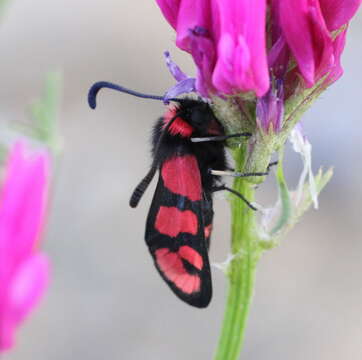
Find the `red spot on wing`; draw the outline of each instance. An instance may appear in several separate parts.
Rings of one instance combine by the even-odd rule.
[[[201,200],[201,176],[196,158],[192,155],[185,155],[183,156],[175,156],[164,162],[162,166],[161,173],[165,187],[169,189],[172,192],[187,197],[192,201],[196,201]]]
[[[168,130],[168,132],[172,135],[179,135],[183,137],[191,137],[193,130],[192,126],[180,117],[177,117],[173,122]],[[164,128],[171,120],[175,116],[178,109],[176,108],[171,108],[167,110],[167,111],[164,115]]]
[[[196,235],[198,231],[198,219],[195,213],[189,210],[182,211],[174,207],[160,206],[156,217],[155,226],[156,230],[162,234],[167,235],[171,237],[175,237],[182,232],[191,234]]]
[[[205,239],[209,238],[211,234],[212,230],[212,224],[210,224],[204,228],[204,233]]]
[[[200,254],[195,250],[189,246],[181,246],[178,251],[178,253],[181,257],[182,258],[186,260],[192,265],[199,270],[201,270],[203,266],[203,260]]]
[[[201,283],[200,277],[196,275],[189,274],[184,267],[181,258],[179,254],[174,252],[170,252],[167,248],[162,248],[155,251],[155,255],[157,264],[159,268],[167,279],[173,283],[177,287],[182,291],[187,294],[191,294],[200,291]]]
[[[199,292],[201,283],[200,279],[198,275],[191,275],[187,273],[184,274],[176,278],[174,282],[177,287],[181,289],[184,293],[191,294],[195,292]]]

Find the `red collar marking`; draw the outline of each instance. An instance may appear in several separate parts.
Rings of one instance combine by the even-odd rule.
[[[179,135],[183,137],[191,137],[193,130],[192,126],[185,121],[180,117],[177,117],[171,125],[168,131],[171,135]],[[178,109],[175,107],[171,108],[169,108],[164,115],[164,128],[170,120],[174,117]]]

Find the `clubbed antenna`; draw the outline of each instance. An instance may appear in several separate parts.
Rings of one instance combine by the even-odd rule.
[[[100,81],[92,85],[88,93],[88,103],[91,108],[95,109],[97,105],[96,102],[96,98],[98,93],[102,88],[106,88],[129,94],[137,97],[156,100],[160,100],[167,104],[170,101],[178,102],[179,103],[183,103],[184,99],[180,99],[174,98],[166,99],[162,96],[146,94],[135,91],[124,87],[119,85],[104,81]],[[182,112],[178,112],[168,123],[166,127],[164,128],[161,136],[156,146],[155,153],[155,159],[149,171],[136,188],[133,193],[130,200],[130,207],[136,207],[153,178],[157,170],[157,157],[158,159],[157,152],[158,153],[163,139],[169,128],[178,116],[182,115]]]
[[[137,97],[149,99],[165,101],[165,98],[162,96],[147,94],[142,93],[126,88],[125,87],[108,82],[104,81],[100,81],[93,84],[88,93],[88,103],[91,108],[94,109],[96,108],[96,98],[98,93],[102,88],[106,88],[114,90],[132,95]],[[168,101],[179,101],[179,99],[168,99]]]

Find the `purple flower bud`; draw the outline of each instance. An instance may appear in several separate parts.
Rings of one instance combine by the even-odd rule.
[[[270,88],[268,92],[262,97],[257,99],[256,112],[256,117],[258,126],[266,133],[270,132],[278,132],[281,130],[284,113],[284,93],[283,82],[280,80],[276,80],[274,86]]]

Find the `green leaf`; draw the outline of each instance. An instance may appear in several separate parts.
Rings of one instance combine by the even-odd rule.
[[[44,95],[30,106],[30,114],[33,120],[30,130],[28,128],[28,134],[37,140],[49,146],[54,152],[58,152],[61,148],[60,141],[58,134],[58,129],[57,118],[61,88],[61,76],[59,72],[52,72],[47,75],[45,83]]]
[[[0,0],[0,16],[2,16],[6,7],[9,2],[9,0]]]

